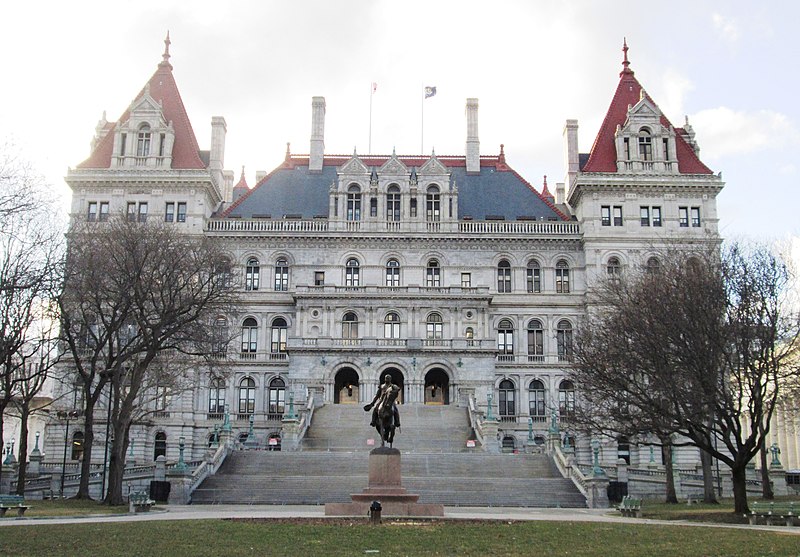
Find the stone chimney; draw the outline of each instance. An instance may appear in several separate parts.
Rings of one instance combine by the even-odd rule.
[[[312,172],[321,172],[323,167],[324,153],[324,124],[326,109],[326,105],[324,97],[312,97],[312,125],[310,145],[309,170]]]
[[[567,190],[571,189],[575,178],[579,170],[578,133],[578,121],[573,119],[567,119],[563,132],[565,151],[565,164],[566,168],[565,185]]]
[[[467,173],[480,173],[480,147],[478,125],[478,108],[479,104],[477,98],[468,98],[466,101],[467,133],[466,146],[466,169]]]
[[[212,128],[210,153],[209,158],[209,169],[216,184],[220,191],[224,196],[224,181],[223,177],[224,159],[225,144],[227,128],[225,119],[220,116],[213,116],[211,123]]]

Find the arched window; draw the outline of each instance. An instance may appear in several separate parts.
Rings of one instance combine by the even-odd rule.
[[[501,260],[498,265],[497,272],[497,288],[499,293],[511,293],[511,264],[506,260]]]
[[[348,312],[343,316],[342,327],[342,337],[346,343],[355,343],[355,340],[359,338],[358,327],[358,316],[353,312]]]
[[[533,319],[528,322],[527,329],[527,338],[528,362],[544,362],[544,356],[543,327],[541,321],[537,319]]]
[[[561,420],[569,420],[574,416],[575,408],[575,391],[574,384],[568,380],[562,380],[559,386],[559,391],[558,395],[559,399],[559,415]]]
[[[513,361],[514,348],[513,343],[513,338],[514,334],[513,325],[511,321],[507,319],[502,319],[498,325],[498,360],[503,361]]]
[[[279,316],[272,321],[271,330],[271,338],[270,351],[272,354],[285,353],[287,345],[287,323],[285,319]]]
[[[556,265],[555,275],[556,283],[556,293],[570,293],[570,272],[568,264],[565,260],[559,260]]]
[[[529,416],[536,422],[542,422],[546,420],[545,399],[545,391],[544,384],[539,380],[532,380],[529,386]]]
[[[225,389],[226,389],[224,380],[220,378],[212,378],[209,384],[208,414],[223,414],[225,410]]]
[[[255,382],[251,377],[246,377],[241,380],[239,386],[238,409],[238,414],[252,414],[255,410]]]
[[[387,191],[387,197],[386,195],[387,202],[386,211],[387,221],[396,222],[400,221],[401,211],[401,199],[400,190],[397,185],[390,185]]]
[[[289,283],[289,269],[287,260],[285,258],[281,258],[276,261],[275,270],[275,283],[274,287],[275,291],[287,291]]]
[[[465,335],[467,346],[473,346],[474,344],[474,331],[472,327],[467,327],[465,331]]]
[[[72,436],[71,457],[72,460],[82,460],[84,455],[84,433],[81,431],[75,431]]]
[[[167,440],[166,433],[162,431],[155,433],[154,442],[154,453],[153,460],[155,461],[159,456],[163,456],[166,458],[167,443],[166,442]]]
[[[441,276],[439,263],[436,259],[432,259],[428,261],[426,269],[426,287],[441,287]]]
[[[400,287],[400,265],[397,259],[390,259],[386,265],[386,287]]]
[[[432,185],[427,188],[426,199],[426,221],[440,221],[440,195],[438,186]]]
[[[427,339],[439,339],[443,338],[443,321],[441,315],[435,312],[431,312],[427,317],[426,322],[426,335]]]
[[[258,259],[254,258],[249,258],[246,265],[245,282],[245,289],[248,291],[254,291],[259,289],[259,285],[260,267]]]
[[[257,346],[258,326],[257,322],[254,318],[250,317],[245,319],[242,326],[242,335],[241,350],[242,354],[255,354],[257,351]]]
[[[659,259],[654,256],[649,258],[648,259],[646,265],[646,272],[656,274],[660,272],[661,266]]]
[[[137,137],[137,157],[146,157],[150,154],[151,140],[151,127],[147,124],[142,124],[139,129]]]
[[[498,399],[499,409],[499,413],[501,420],[513,420],[516,415],[515,396],[515,385],[510,379],[505,379],[499,383],[499,394]]]
[[[400,338],[400,318],[398,314],[394,312],[390,312],[386,314],[384,322],[384,338],[391,339],[396,339]]]
[[[642,128],[639,133],[638,143],[639,147],[639,158],[643,161],[653,161],[652,140],[650,131],[646,128]]]
[[[226,353],[229,336],[228,325],[228,321],[224,316],[220,316],[214,321],[214,325],[212,331],[212,344],[211,348],[212,356],[217,357],[223,357]]]
[[[573,353],[573,331],[571,323],[566,320],[561,320],[557,326],[557,348],[558,358],[560,362],[571,361]]]
[[[541,293],[541,268],[539,262],[535,260],[530,260],[527,265],[526,284],[527,282],[527,292],[532,293]]]
[[[269,407],[268,412],[270,415],[269,417],[273,419],[278,418],[285,412],[285,383],[283,379],[279,377],[276,377],[271,380],[269,384],[269,395],[268,393]]]
[[[356,287],[360,286],[360,271],[359,262],[356,258],[352,258],[347,260],[346,264],[345,275],[345,287]]]
[[[619,279],[621,271],[621,265],[620,260],[616,257],[612,257],[608,259],[607,266],[607,273],[609,278],[613,280]]]
[[[225,288],[231,287],[233,280],[233,276],[231,263],[229,259],[225,257],[221,257],[214,265],[214,279],[217,284],[219,284]]]
[[[349,186],[347,196],[347,212],[346,219],[349,221],[360,221],[361,215],[361,194],[360,189],[357,185],[353,184]]]

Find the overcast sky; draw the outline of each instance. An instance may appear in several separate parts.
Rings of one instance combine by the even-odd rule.
[[[412,0],[216,1],[114,1],[5,3],[0,28],[3,77],[0,89],[0,138],[10,136],[66,200],[69,194],[62,176],[88,156],[95,125],[105,109],[109,120],[115,122],[158,66],[169,29],[174,73],[202,150],[209,148],[211,116],[224,115],[228,128],[225,164],[238,175],[243,164],[251,186],[257,170],[271,170],[282,162],[287,141],[295,154],[309,152],[311,96],[327,98],[326,153],[368,153],[370,84],[377,83],[372,112],[372,153],[420,154],[422,85],[437,86],[437,96],[424,101],[424,153],[464,154],[465,133],[464,106],[466,97],[479,97],[481,153],[496,154],[503,142],[508,163],[539,188],[544,174],[551,185],[564,179],[562,128],[566,118],[579,119],[579,150],[588,153],[619,79],[622,39],[627,36],[631,69],[674,125],[682,125],[686,115],[696,132],[703,161],[727,183],[717,202],[725,237],[752,236],[769,240],[800,236],[800,163],[800,113],[796,35],[800,12],[797,2],[715,2],[700,0],[651,3],[574,1],[416,1]]]

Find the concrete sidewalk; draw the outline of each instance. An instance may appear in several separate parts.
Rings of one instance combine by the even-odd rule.
[[[71,517],[29,517],[0,519],[0,526],[19,526],[43,524],[70,524],[178,520],[233,519],[307,518],[312,519],[342,518],[325,516],[323,506],[208,505],[189,505],[185,506],[166,506],[156,511],[136,514],[94,515]],[[655,525],[688,526],[731,529],[754,529],[764,531],[772,531],[800,535],[800,527],[739,525],[627,518],[616,515],[614,509],[511,508],[505,507],[445,507],[444,519],[465,520],[599,522]],[[353,517],[353,519],[366,521],[368,517]]]

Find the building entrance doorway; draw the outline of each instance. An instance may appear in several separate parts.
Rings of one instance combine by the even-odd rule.
[[[449,398],[449,378],[445,371],[439,368],[436,368],[429,371],[425,376],[424,403],[428,405],[446,405],[450,403]]]
[[[356,371],[351,368],[347,367],[341,369],[336,373],[334,385],[334,404],[357,404],[359,401],[359,377]]]
[[[397,404],[403,404],[405,391],[404,384],[404,375],[399,369],[392,367],[389,368],[387,368],[380,373],[379,382],[383,384],[383,378],[387,373],[391,375],[392,379],[392,382],[400,388],[399,396],[396,401]]]

